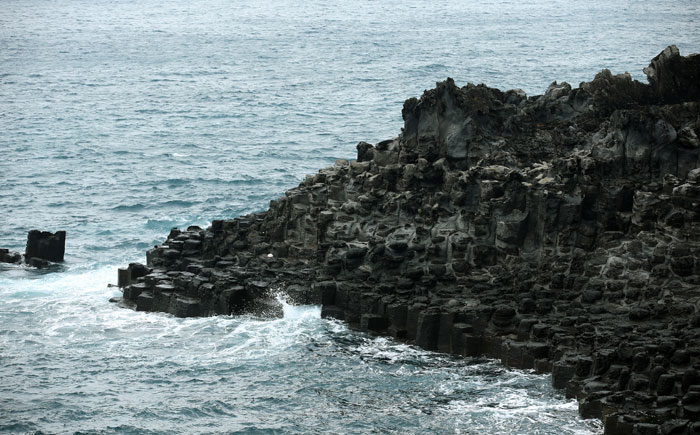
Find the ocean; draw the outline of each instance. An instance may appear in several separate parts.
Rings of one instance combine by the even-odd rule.
[[[0,263],[0,433],[160,434],[183,433],[338,433],[582,434],[602,432],[600,422],[580,420],[575,403],[550,387],[550,377],[507,368],[487,359],[459,359],[353,331],[338,322],[320,319],[320,307],[287,305],[283,319],[269,320],[240,315],[181,320],[165,314],[135,312],[107,302],[121,292],[107,284],[116,283],[117,268],[133,261],[145,262],[145,250],[163,241],[171,227],[206,226],[212,221],[266,209],[268,202],[338,158],[354,159],[358,141],[374,143],[400,134],[402,102],[450,76],[460,85],[470,82],[541,95],[552,81],[586,82],[604,67],[645,81],[642,68],[667,45],[676,44],[684,55],[700,52],[700,3],[695,0],[584,1],[332,1],[115,0],[1,0],[0,17],[0,246],[23,252],[28,230],[67,230],[66,263],[45,271]]]

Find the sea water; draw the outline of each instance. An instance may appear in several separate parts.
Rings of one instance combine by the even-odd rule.
[[[169,229],[258,211],[308,175],[340,158],[354,158],[357,141],[377,142],[400,134],[402,102],[450,76],[460,85],[472,82],[539,95],[555,80],[577,84],[605,68],[643,80],[642,67],[668,44],[676,44],[683,54],[700,51],[700,4],[695,0],[584,1],[341,1],[1,0],[0,5],[0,246],[22,251],[28,229],[67,230],[66,263],[47,271],[0,265],[0,432],[19,433],[460,433],[564,434],[600,432],[600,423],[578,419],[577,405],[549,387],[550,377],[501,367],[496,361],[454,358],[348,330],[343,324],[319,318],[319,307],[285,305],[285,317],[274,321],[236,315],[189,319],[122,309],[107,300],[121,293],[107,284],[116,282],[116,267],[144,259],[145,250],[163,241]]]

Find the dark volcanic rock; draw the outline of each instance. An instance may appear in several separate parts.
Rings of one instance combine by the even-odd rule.
[[[688,433],[699,426],[700,313],[697,302],[700,297],[700,55],[682,56],[671,46],[654,59],[647,69],[649,85],[605,71],[577,88],[554,82],[542,96],[527,97],[520,91],[504,92],[481,85],[458,86],[450,79],[403,104],[404,127],[399,137],[375,144],[359,143],[357,161],[341,160],[311,176],[260,213],[212,223],[209,229],[173,230],[164,244],[147,252],[147,266],[133,264],[119,272],[125,301],[140,310],[166,311],[179,316],[240,313],[250,311],[280,315],[273,295],[286,288],[304,303],[323,303],[322,315],[341,319],[356,327],[409,340],[429,349],[466,356],[487,355],[512,366],[553,373],[553,384],[580,400],[582,416],[604,420],[607,433]]]
[[[61,262],[64,260],[66,231],[57,231],[56,233],[44,232],[37,230],[33,230],[28,233],[26,248],[24,258],[25,263],[38,268],[49,266],[50,262]],[[22,262],[22,254],[4,249],[0,249],[0,262],[11,263],[18,263]]]
[[[12,252],[4,248],[0,248],[0,262],[7,263],[16,264],[22,262],[22,255],[17,252]]]
[[[30,264],[34,261],[39,260],[45,260],[53,262],[62,262],[64,258],[66,231],[58,231],[54,234],[49,232],[42,232],[38,230],[31,230],[28,234],[25,256],[25,262]]]

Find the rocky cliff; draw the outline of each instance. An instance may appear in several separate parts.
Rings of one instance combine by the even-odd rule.
[[[247,310],[274,315],[279,308],[269,294],[281,288],[301,303],[323,303],[323,316],[339,318],[362,329],[407,340],[428,349],[467,356],[484,355],[498,358],[510,366],[552,373],[554,386],[579,399],[582,416],[603,419],[607,434],[700,433],[700,229],[700,55],[682,57],[673,45],[657,56],[646,69],[648,85],[605,70],[577,88],[554,82],[542,96],[528,97],[518,89],[505,92],[482,85],[456,86],[451,78],[403,104],[404,127],[399,137],[376,144],[359,143],[357,159],[320,170],[270,205],[269,211],[214,223],[207,229],[173,230],[164,244],[149,251],[147,265],[133,264],[119,272],[125,302],[140,310],[165,311],[181,316],[240,313]]]

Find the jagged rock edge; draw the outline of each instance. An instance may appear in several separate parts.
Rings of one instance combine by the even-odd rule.
[[[605,70],[573,90],[570,85],[553,83],[542,96],[527,97],[521,90],[501,91],[480,84],[457,87],[451,78],[403,104],[404,127],[399,137],[373,145],[360,142],[357,161],[342,160],[312,176],[271,204],[268,211],[214,223],[208,228],[173,229],[164,244],[148,251],[147,265],[132,264],[118,272],[125,302],[140,310],[169,312],[178,316],[263,312],[274,304],[270,288],[281,285],[298,303],[322,303],[324,316],[337,318],[364,330],[413,342],[427,349],[467,356],[484,355],[501,359],[505,365],[552,373],[553,385],[579,400],[581,416],[603,420],[606,433],[695,433],[700,430],[700,310],[700,141],[700,55],[682,56],[673,45],[659,54],[646,69],[649,85]]]

